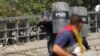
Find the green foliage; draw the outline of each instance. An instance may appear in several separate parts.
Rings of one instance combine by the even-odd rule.
[[[6,1],[4,0],[0,0],[0,16],[5,16],[7,13],[7,3],[3,1]]]
[[[39,14],[45,10],[47,10],[51,11],[51,6],[53,2],[62,1],[68,2],[70,6],[84,6],[91,9],[92,7],[93,9],[95,5],[97,5],[99,0],[0,0],[0,16],[7,17],[15,16],[26,15],[30,15],[35,14],[35,15]]]
[[[36,25],[36,15],[32,16],[30,16],[29,23],[30,26],[32,26]]]
[[[30,14],[28,15],[32,14],[30,15],[34,14],[38,14],[42,12],[42,10],[43,12],[45,8],[45,4],[43,3],[39,3],[39,1],[37,0],[0,0],[0,16],[8,16],[6,17],[17,16],[23,15],[27,14],[25,15]]]

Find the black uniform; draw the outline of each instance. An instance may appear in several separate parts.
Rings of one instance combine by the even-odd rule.
[[[37,26],[41,27],[40,28],[45,30],[46,32],[48,42],[47,43],[48,47],[47,45],[48,49],[48,52],[51,53],[52,53],[52,49],[55,38],[56,34],[53,34],[53,30],[52,23],[51,21],[41,21],[43,22],[39,22]],[[51,56],[51,55],[50,54],[50,56]]]

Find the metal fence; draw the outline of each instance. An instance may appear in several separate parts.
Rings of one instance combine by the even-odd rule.
[[[35,25],[30,25],[29,22],[29,17],[27,16],[20,16],[18,17],[12,17],[4,18],[0,19],[0,41],[1,45],[5,45],[3,46],[15,44],[28,42],[36,40],[40,40],[40,36],[43,35],[44,38],[45,34],[44,36],[45,32],[41,32],[39,28],[40,27],[33,26]]]
[[[37,40],[44,39],[45,35],[45,32],[40,31],[39,27],[36,27],[36,25],[30,25],[29,21],[30,17],[28,16],[20,16],[18,17],[12,17],[4,18],[0,19],[0,44],[5,45],[3,46],[8,45],[10,44],[8,43],[12,44],[10,43],[14,44],[23,43],[32,41]],[[90,33],[93,32],[100,32],[100,13],[96,12],[88,12],[89,27]]]
[[[90,32],[100,32],[100,12],[90,11],[92,12],[88,12],[88,14],[89,26]]]

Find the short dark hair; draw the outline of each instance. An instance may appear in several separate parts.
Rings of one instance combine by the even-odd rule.
[[[82,21],[81,16],[77,15],[72,15],[70,18],[70,24],[75,25],[80,25],[78,24],[83,23],[83,19]]]

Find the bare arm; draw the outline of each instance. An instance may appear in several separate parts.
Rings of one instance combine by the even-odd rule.
[[[59,56],[74,56],[64,50],[58,45],[55,44],[53,48],[53,52],[54,52]]]

